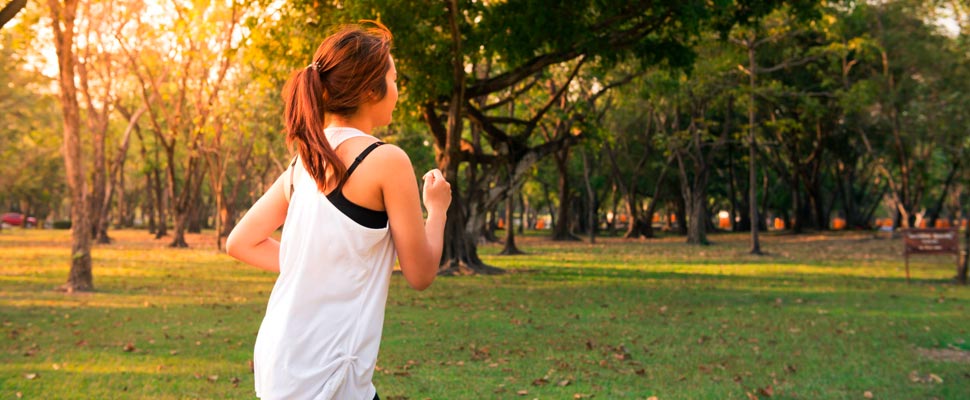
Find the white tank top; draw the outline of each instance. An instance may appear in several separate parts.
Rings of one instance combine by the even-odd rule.
[[[255,387],[257,396],[264,399],[312,399],[317,400],[342,399],[372,399],[376,392],[372,382],[382,331],[389,282],[396,255],[388,228],[372,229],[361,226],[336,208],[318,188],[315,181],[307,174],[301,163],[297,163],[292,193],[280,243],[280,272],[269,299],[266,314],[259,329],[254,351]],[[329,128],[325,131],[333,149],[349,138],[368,135],[353,128]]]

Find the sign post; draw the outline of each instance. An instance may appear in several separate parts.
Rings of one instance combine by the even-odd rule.
[[[956,256],[957,265],[959,268],[959,251],[958,230],[951,228],[942,228],[938,229],[907,229],[903,231],[904,251],[907,283],[910,281],[909,264],[909,256],[912,254],[952,254]]]

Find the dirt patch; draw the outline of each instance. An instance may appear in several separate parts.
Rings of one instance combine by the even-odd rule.
[[[955,349],[932,349],[918,348],[917,351],[923,357],[936,361],[966,363],[970,363],[970,351]]]

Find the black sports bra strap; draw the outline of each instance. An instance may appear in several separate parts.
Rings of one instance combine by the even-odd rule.
[[[365,158],[375,149],[385,143],[379,141],[373,143],[360,153],[352,164],[348,169],[346,174],[344,178],[344,183],[346,181],[362,161]]]

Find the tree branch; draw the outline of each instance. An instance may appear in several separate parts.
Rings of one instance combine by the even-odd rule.
[[[8,22],[13,19],[16,14],[18,13],[26,6],[27,2],[26,0],[12,0],[3,7],[0,11],[0,29]]]

